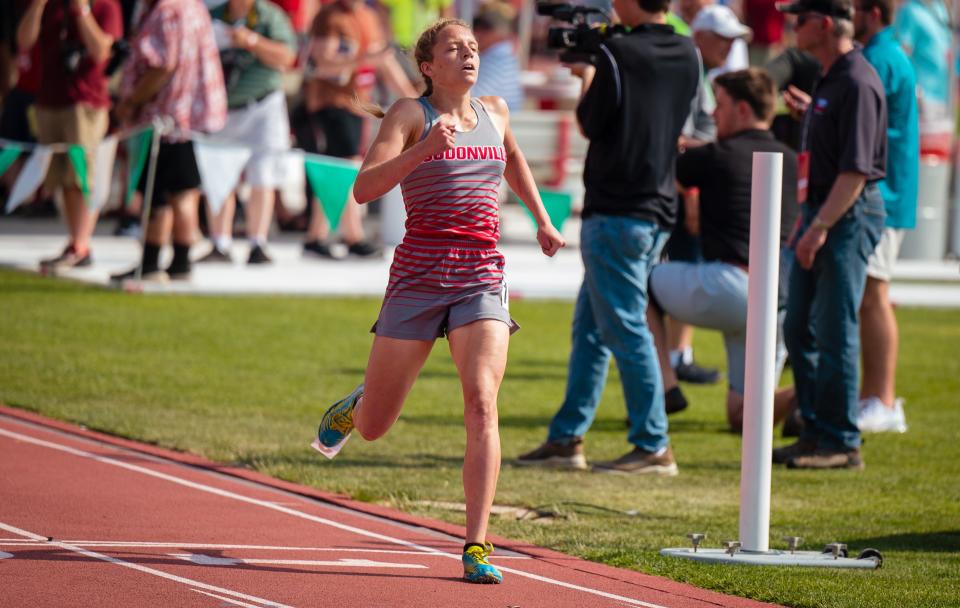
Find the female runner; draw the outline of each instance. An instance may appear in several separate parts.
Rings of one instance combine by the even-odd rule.
[[[325,412],[314,447],[332,459],[355,428],[366,441],[382,437],[398,419],[403,403],[438,337],[446,336],[462,385],[467,442],[463,470],[466,510],[466,534],[463,558],[465,580],[476,583],[500,583],[502,574],[486,560],[493,548],[486,540],[489,513],[493,502],[501,461],[496,399],[504,373],[510,334],[519,328],[508,313],[508,297],[503,275],[504,259],[495,247],[499,237],[498,191],[503,176],[532,213],[538,225],[537,239],[545,255],[552,256],[565,244],[544,209],[530,170],[509,128],[507,106],[500,97],[470,98],[470,90],[476,80],[479,64],[477,43],[469,27],[460,20],[441,20],[426,30],[416,44],[415,59],[427,86],[423,97],[400,99],[389,109],[357,177],[353,192],[359,204],[369,202],[400,184],[407,212],[406,235],[395,253],[383,305],[373,330],[375,334],[363,384]]]

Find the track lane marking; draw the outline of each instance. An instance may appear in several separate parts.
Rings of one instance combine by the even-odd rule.
[[[95,552],[63,542],[54,540],[46,542],[44,544],[80,554],[90,558],[106,562],[158,577],[203,589],[215,591],[239,598],[260,603],[256,608],[266,607],[273,608],[294,608],[291,606],[265,599],[171,574],[145,566],[126,561],[121,559]],[[38,541],[45,540],[43,536],[0,522],[0,528],[8,532]]]
[[[210,556],[201,554],[179,554],[169,553],[168,556],[200,565],[225,566],[226,567],[249,564],[305,566],[328,566],[365,568],[429,569],[426,565],[388,562],[380,562],[363,559],[342,558],[338,560],[299,560],[255,559]]]
[[[79,449],[0,428],[0,435],[121,468],[215,495],[258,506],[362,536],[388,542],[420,551],[424,553],[460,560],[460,556],[453,557],[449,554],[412,542],[355,527],[322,517],[280,506],[273,502],[258,499],[178,477]],[[503,566],[497,566],[501,571],[556,586],[647,608],[667,608],[660,605],[562,581]]]
[[[428,557],[432,556],[439,557],[460,559],[460,554],[447,553],[437,554],[426,554],[420,551],[408,550],[353,548],[321,547],[302,547],[259,545],[219,544],[139,541],[102,541],[80,540],[61,540],[76,546],[103,548],[170,548],[193,549],[216,549],[220,550],[229,549],[280,551],[325,552],[370,553],[401,555],[416,555]],[[42,546],[50,543],[44,542],[40,543],[25,539],[0,539],[0,547],[7,546]],[[530,556],[516,555],[496,556],[496,560],[533,560]]]
[[[191,589],[191,591],[221,600],[225,603],[242,608],[263,608],[258,605],[245,603],[243,602],[198,589]]]

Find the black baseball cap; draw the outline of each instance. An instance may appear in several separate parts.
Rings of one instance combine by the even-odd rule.
[[[791,2],[781,2],[776,4],[777,9],[782,13],[797,14],[812,12],[827,16],[843,18],[852,20],[854,11],[851,0],[795,0]]]

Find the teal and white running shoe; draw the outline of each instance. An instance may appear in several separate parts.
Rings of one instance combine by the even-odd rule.
[[[499,570],[492,565],[487,561],[487,557],[493,553],[494,549],[493,544],[487,543],[483,546],[476,544],[472,544],[464,550],[462,558],[464,570],[464,577],[468,582],[480,584],[498,584],[502,582],[502,575]]]
[[[360,383],[348,396],[329,407],[322,418],[318,431],[317,438],[312,442],[311,446],[329,459],[333,458],[342,448],[349,438],[354,427],[353,420],[353,415],[356,404],[363,392],[364,384]]]

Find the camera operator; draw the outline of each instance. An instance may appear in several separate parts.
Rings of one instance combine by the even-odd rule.
[[[108,112],[110,104],[106,72],[114,41],[122,37],[122,10],[117,0],[33,0],[18,25],[17,42],[21,52],[28,52],[36,44],[40,44],[40,59],[43,82],[36,101],[38,141],[42,144],[64,143],[84,146],[88,171],[88,183],[93,183],[94,152],[108,130]],[[43,269],[50,270],[91,265],[90,241],[97,219],[97,212],[88,209],[77,177],[65,153],[54,154],[45,182],[49,190],[62,188],[69,243],[60,256],[40,262]]]
[[[615,10],[630,32],[603,40],[597,47],[595,67],[577,67],[584,80],[584,93],[576,112],[581,128],[590,143],[584,171],[585,194],[580,249],[586,271],[574,313],[572,343],[565,400],[551,423],[546,444],[519,458],[520,464],[585,468],[582,439],[593,420],[606,379],[610,356],[616,358],[631,424],[628,439],[635,449],[615,461],[595,465],[595,471],[675,475],[678,469],[669,445],[662,379],[653,339],[646,322],[647,284],[650,268],[656,261],[676,218],[675,162],[679,135],[690,109],[700,75],[697,54],[691,39],[678,35],[666,22],[669,0],[613,0]]]

